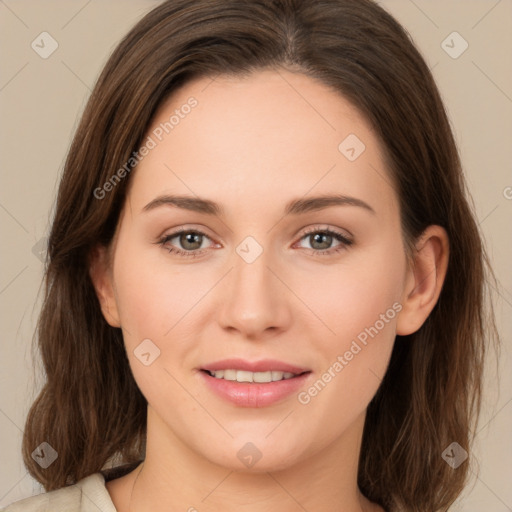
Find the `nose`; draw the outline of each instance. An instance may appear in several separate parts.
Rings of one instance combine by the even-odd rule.
[[[272,333],[275,333],[288,329],[292,316],[290,310],[292,295],[283,282],[287,281],[280,275],[278,262],[270,257],[270,251],[264,250],[255,261],[249,263],[235,253],[234,258],[234,268],[229,274],[223,288],[225,294],[219,306],[218,320],[222,328],[229,331],[236,331],[245,338],[256,339],[262,339]]]

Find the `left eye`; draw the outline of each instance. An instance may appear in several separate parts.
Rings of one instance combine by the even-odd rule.
[[[158,243],[166,248],[170,253],[174,253],[186,257],[195,257],[207,251],[207,248],[202,247],[204,239],[212,240],[209,236],[198,230],[182,230],[164,236]],[[309,240],[311,248],[300,246],[300,247],[319,255],[335,253],[351,245],[353,242],[342,234],[329,229],[318,229],[311,230],[303,235],[300,240]],[[339,241],[338,245],[332,247],[333,241]],[[182,248],[176,247],[176,242]],[[178,241],[173,243],[174,238]]]
[[[352,241],[342,234],[329,229],[316,229],[308,232],[300,239],[302,240],[309,240],[311,247],[305,249],[312,250],[319,255],[338,252],[353,243]],[[336,246],[332,247],[332,244],[335,240],[339,242]]]

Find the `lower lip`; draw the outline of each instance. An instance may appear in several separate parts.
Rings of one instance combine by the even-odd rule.
[[[221,397],[240,407],[249,407],[258,408],[268,406],[274,404],[295,393],[297,393],[311,373],[305,373],[299,376],[289,379],[266,383],[243,383],[221,379],[213,377],[204,371],[199,371],[202,377],[211,390]]]

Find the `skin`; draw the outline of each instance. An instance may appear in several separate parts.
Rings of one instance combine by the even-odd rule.
[[[442,227],[430,226],[417,241],[412,265],[408,265],[401,235],[399,201],[384,163],[379,140],[361,114],[338,93],[312,78],[288,71],[263,70],[244,78],[223,76],[189,82],[162,105],[147,135],[193,95],[199,103],[142,161],[132,175],[126,201],[113,242],[108,248],[97,247],[92,256],[90,272],[105,318],[112,326],[121,327],[133,375],[149,404],[146,460],[136,470],[106,485],[118,511],[222,510],[359,512],[384,510],[361,495],[357,485],[357,469],[366,410],[387,369],[396,334],[407,335],[419,329],[438,300],[448,262],[448,239]],[[197,371],[207,363],[235,356],[254,361],[269,357],[310,369],[306,390],[346,351],[361,332],[374,324],[395,303],[402,308],[307,405],[299,403],[296,393],[271,407],[240,408],[211,393]],[[354,205],[334,206],[297,215],[284,215],[285,204],[294,199],[334,193],[355,197],[369,204],[375,213]],[[166,205],[143,212],[144,206],[165,193],[212,199],[224,208],[223,216],[215,216]],[[163,246],[156,242],[179,227],[202,230],[208,236],[198,239],[203,253],[193,259],[168,252],[169,246],[187,251],[186,241],[177,236]],[[357,160],[349,161],[337,147],[352,132],[367,146]],[[149,366],[142,365],[133,350],[148,337],[160,350],[160,356]],[[339,241],[316,241],[305,229],[332,229],[353,240],[352,245],[339,248]],[[254,238],[264,251],[249,265],[235,250],[248,235]],[[243,466],[236,453],[251,441],[263,456],[251,469]]]

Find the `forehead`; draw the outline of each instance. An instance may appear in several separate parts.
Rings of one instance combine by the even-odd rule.
[[[152,142],[152,148],[136,167],[130,189],[130,202],[141,208],[159,193],[183,193],[211,198],[229,207],[254,209],[257,204],[282,204],[293,198],[309,194],[341,193],[380,203],[375,209],[389,208],[397,202],[384,165],[380,144],[371,127],[356,108],[337,92],[320,82],[304,75],[281,70],[257,71],[246,77],[221,76],[194,80],[177,91],[161,105],[146,135]]]

